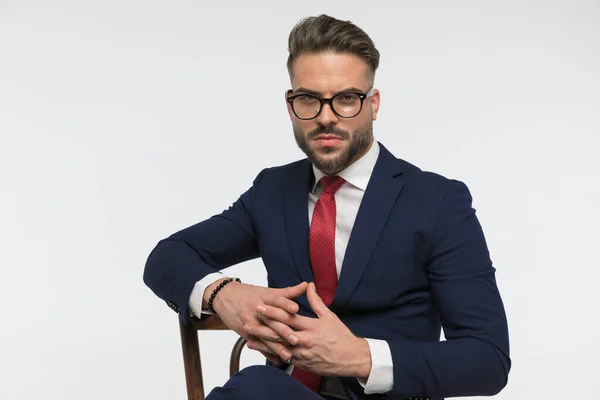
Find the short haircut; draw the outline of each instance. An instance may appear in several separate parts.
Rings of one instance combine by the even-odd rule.
[[[371,85],[373,83],[376,71],[379,65],[380,54],[370,37],[360,28],[351,22],[340,20],[323,14],[315,17],[308,17],[299,21],[290,32],[288,43],[289,55],[287,65],[290,76],[292,76],[292,69],[294,61],[302,54],[318,54],[328,52],[352,54],[360,58],[366,62],[369,68]]]

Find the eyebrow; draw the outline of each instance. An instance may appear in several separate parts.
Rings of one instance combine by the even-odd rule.
[[[298,93],[312,94],[310,95],[321,96],[322,94],[323,93],[317,91],[302,87],[301,87],[292,92],[295,94]],[[365,93],[365,91],[361,89],[354,87],[349,87],[340,91],[335,93],[335,94],[348,92],[352,92]]]

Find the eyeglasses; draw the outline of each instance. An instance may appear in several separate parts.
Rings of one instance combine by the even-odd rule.
[[[352,118],[356,116],[362,111],[363,103],[365,99],[372,96],[374,90],[372,87],[368,92],[364,93],[356,92],[341,92],[330,98],[323,98],[310,94],[299,94],[291,96],[292,90],[288,91],[287,101],[290,105],[297,118],[304,120],[308,120],[316,118],[322,110],[324,103],[329,104],[332,110],[338,117],[345,118]]]

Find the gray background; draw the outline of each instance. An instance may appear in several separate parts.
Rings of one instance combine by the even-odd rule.
[[[289,83],[285,66],[287,35],[299,18],[324,12],[356,23],[370,34],[383,55],[375,86],[381,90],[382,107],[375,128],[376,137],[397,155],[426,169],[467,182],[486,233],[508,315],[514,365],[507,388],[496,398],[575,398],[600,399],[599,367],[598,270],[600,99],[600,3],[596,1],[371,1],[233,2],[132,0],[38,1],[0,1],[0,283],[0,399],[184,399],[185,388],[176,316],[141,283],[146,256],[161,237],[224,210],[242,193],[263,167],[286,163],[304,156],[295,146],[283,98]],[[234,333],[201,333],[205,369],[208,390],[227,379],[228,346],[234,342]],[[248,283],[267,284],[262,263],[258,260],[231,268]],[[245,365],[263,363],[260,354],[246,350],[241,361]]]

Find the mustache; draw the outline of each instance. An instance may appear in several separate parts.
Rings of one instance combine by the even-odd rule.
[[[326,134],[329,135],[335,135],[339,138],[345,140],[349,140],[350,136],[348,132],[343,130],[336,127],[328,127],[322,126],[312,131],[307,134],[307,139],[310,140],[320,135]]]

